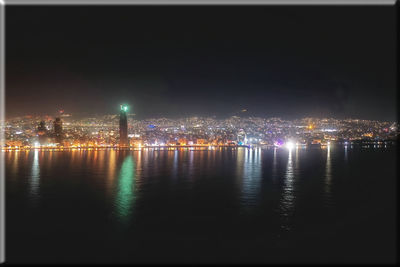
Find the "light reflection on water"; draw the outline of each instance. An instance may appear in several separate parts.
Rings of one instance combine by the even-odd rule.
[[[332,203],[331,193],[332,181],[332,172],[331,153],[331,149],[329,145],[328,145],[326,150],[327,150],[326,160],[325,175],[325,195],[326,203],[329,207]]]
[[[62,247],[63,252],[71,250],[76,259],[91,259],[84,249],[87,245],[103,256],[110,252],[115,259],[124,254],[127,261],[146,253],[152,257],[159,256],[161,250],[182,255],[182,249],[191,245],[198,245],[199,255],[218,242],[222,245],[233,249],[225,255],[240,254],[244,246],[249,248],[246,252],[252,253],[260,249],[259,256],[277,244],[284,246],[308,239],[308,232],[317,232],[318,237],[342,231],[342,226],[355,214],[349,221],[358,229],[359,214],[366,218],[374,212],[381,216],[380,212],[390,206],[389,185],[391,189],[394,182],[392,155],[384,152],[355,152],[349,146],[349,159],[346,148],[331,147],[324,150],[249,149],[243,148],[212,151],[119,151],[113,150],[48,152],[50,151],[6,152],[6,179],[7,185],[10,239],[19,241],[10,245],[16,257],[30,253],[33,258],[45,259],[51,246],[45,247],[34,240],[43,235],[50,243]],[[62,244],[58,240],[69,239],[74,240],[85,240],[77,247],[67,247],[67,242]],[[377,222],[363,221],[371,230]],[[19,249],[27,238],[33,241],[23,248]],[[51,252],[62,258],[58,248]],[[322,249],[332,241],[328,240],[321,245]],[[351,228],[344,237],[351,236],[353,232]],[[342,239],[335,243],[342,247]],[[377,171],[376,164],[384,167]],[[368,245],[383,244],[377,241]],[[376,182],[382,176],[383,182]],[[336,220],[341,220],[342,224],[338,225]],[[359,190],[360,186],[369,190]],[[196,238],[201,235],[201,242]]]
[[[134,205],[135,195],[135,164],[132,155],[127,155],[124,159],[119,172],[118,181],[118,189],[116,199],[116,203],[115,205],[117,209],[117,213],[121,220],[126,222],[129,219],[132,212],[132,205]]]
[[[207,160],[207,170],[215,168],[215,161],[220,161],[224,151],[170,151],[166,153],[152,150],[138,151],[127,151],[123,152],[114,150],[94,151],[47,152],[36,150],[33,153],[33,158],[31,167],[30,192],[32,199],[37,199],[40,195],[39,189],[40,185],[41,165],[52,168],[50,163],[54,162],[56,154],[68,153],[68,161],[66,162],[72,171],[80,171],[90,168],[96,171],[91,174],[104,176],[104,188],[108,196],[115,199],[115,210],[121,220],[128,221],[134,209],[137,190],[136,185],[141,176],[148,177],[158,174],[160,168],[165,168],[160,159],[165,156],[172,159],[168,165],[172,178],[177,177],[179,168],[183,168],[185,180],[193,180],[192,176],[199,175],[195,172],[205,172],[198,166],[204,166],[202,161]],[[253,208],[259,204],[259,198],[261,183],[263,176],[262,172],[263,160],[263,152],[260,148],[252,149],[239,148],[231,153],[236,159],[236,178],[241,191],[240,198],[241,206],[246,209]],[[295,200],[294,191],[294,171],[292,155],[293,151],[289,151],[285,174],[283,178],[284,185],[281,192],[280,210],[282,215],[288,219],[291,215]],[[279,179],[278,171],[279,167],[278,162],[283,160],[282,155],[286,151],[274,148],[272,162],[272,179]],[[18,152],[14,152],[13,167],[14,171],[18,171]],[[296,150],[295,164],[298,169],[298,151]],[[327,169],[331,165],[327,161]],[[208,152],[208,157],[204,157]]]
[[[275,181],[277,178],[277,149],[275,146],[273,149],[273,154],[272,171],[272,179]]]
[[[244,151],[244,160],[240,161],[243,165],[242,182],[242,189],[241,202],[243,206],[248,207],[256,206],[258,202],[257,201],[260,189],[261,171],[262,164],[261,157],[261,149],[248,149]]]
[[[116,164],[116,153],[113,151],[108,151],[104,152],[102,151],[100,152],[107,153],[108,159],[107,179],[106,183],[107,187],[107,190],[110,196],[112,195],[113,184],[115,176]]]
[[[286,230],[290,230],[290,219],[293,213],[295,202],[295,197],[294,192],[295,194],[294,181],[294,173],[293,162],[292,157],[293,149],[289,149],[288,154],[288,159],[286,167],[286,171],[284,177],[284,185],[282,191],[282,195],[280,205],[281,215],[283,218],[283,222],[281,228]]]
[[[33,154],[29,180],[30,186],[30,194],[32,199],[39,198],[39,193],[41,173],[41,165],[51,169],[51,164],[55,159],[56,154],[68,153],[68,164],[74,172],[73,166],[79,166],[84,169],[86,165],[97,170],[96,174],[105,176],[105,188],[111,198],[116,191],[115,202],[120,217],[127,217],[133,209],[133,203],[135,199],[135,186],[136,180],[143,176],[147,177],[159,174],[161,168],[170,168],[171,178],[177,177],[180,167],[184,172],[186,179],[191,180],[195,176],[205,171],[202,167],[207,160],[207,169],[211,169],[216,166],[214,161],[220,161],[224,151],[153,151],[154,150],[124,152],[111,150],[99,151],[90,151],[48,152],[36,150],[29,153],[24,153],[24,159],[31,153]],[[258,148],[254,149],[239,148],[229,154],[236,158],[235,175],[241,192],[240,199],[242,207],[253,207],[258,206],[261,182],[263,178],[262,168],[263,164],[263,150]],[[287,152],[287,161],[282,181],[281,195],[279,208],[281,215],[288,218],[292,215],[296,199],[294,186],[299,165],[299,148],[288,151],[274,148],[272,156],[271,171],[273,180],[279,179],[279,162],[284,162],[283,155]],[[331,149],[328,145],[326,152],[326,161],[324,179],[325,200],[331,200],[332,172]],[[12,169],[17,173],[19,165],[19,152],[7,153],[8,159],[12,154]],[[347,147],[344,147],[344,159],[347,160]],[[168,157],[167,161],[162,161],[163,157]],[[118,184],[118,190],[114,187]],[[293,160],[293,153],[296,154]],[[225,153],[225,158],[229,155]],[[162,163],[167,162],[167,166]],[[208,154],[208,157],[203,157]]]
[[[18,168],[19,170],[18,165],[19,153],[20,152],[16,151],[12,154],[14,155],[13,162],[13,170],[16,172],[14,173],[18,173]]]
[[[172,151],[173,155],[173,166],[172,170],[173,176],[176,180],[178,173],[178,152],[176,149],[173,153]]]
[[[30,192],[31,198],[34,202],[35,201],[39,198],[40,175],[40,170],[39,155],[39,151],[35,149],[34,154],[31,169],[30,188]]]
[[[189,153],[189,161],[188,166],[189,164],[188,168],[189,166],[188,177],[190,179],[192,179],[194,174],[194,151],[189,151],[185,153]]]
[[[237,152],[236,163],[236,180],[239,182],[237,182],[240,186],[242,183],[243,172],[244,164],[244,155],[246,152],[246,150],[241,148],[238,148]]]

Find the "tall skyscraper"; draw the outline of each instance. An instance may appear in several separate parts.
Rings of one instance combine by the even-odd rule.
[[[129,146],[128,139],[128,133],[127,116],[128,106],[126,105],[121,105],[120,116],[120,126],[119,130],[120,136],[120,143],[119,141],[120,146]]]
[[[57,143],[61,143],[62,141],[62,122],[60,118],[56,118],[56,120],[54,122],[54,130],[55,140]]]
[[[39,143],[42,145],[44,145],[47,141],[47,131],[45,123],[45,121],[40,121],[40,123],[37,129],[37,131],[39,139]]]

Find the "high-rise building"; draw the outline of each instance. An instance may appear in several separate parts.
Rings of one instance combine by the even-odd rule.
[[[45,123],[45,121],[40,121],[39,125],[38,126],[37,130],[39,141],[40,144],[43,145],[47,142],[47,131]]]
[[[56,120],[54,122],[54,129],[55,141],[58,143],[62,143],[62,122],[60,118],[56,118]]]
[[[120,116],[120,125],[119,129],[120,139],[120,143],[119,141],[120,146],[129,146],[128,137],[128,133],[127,116],[128,106],[126,105],[121,105]]]
[[[46,128],[45,121],[40,121],[40,122],[37,129],[38,131],[38,135],[44,135],[46,132]]]

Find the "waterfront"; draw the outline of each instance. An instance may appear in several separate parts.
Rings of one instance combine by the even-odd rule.
[[[391,263],[395,262],[396,212],[396,154],[394,148],[364,149],[336,146],[320,149],[270,149],[224,148],[200,151],[180,150],[173,151],[148,149],[140,151],[104,150],[49,151],[36,150],[3,152],[6,162],[6,247],[6,255],[8,263],[112,263],[276,263],[375,263],[380,262]]]

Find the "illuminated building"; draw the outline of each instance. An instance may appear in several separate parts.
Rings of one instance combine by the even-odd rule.
[[[38,131],[38,135],[41,136],[39,135],[43,135],[45,134],[47,129],[46,128],[45,121],[40,121],[39,125],[37,129]]]
[[[237,140],[238,144],[243,145],[241,144],[246,144],[247,142],[247,137],[245,131],[242,129],[241,128],[237,134]]]
[[[185,138],[179,138],[177,144],[178,145],[186,145],[187,143],[187,139]]]
[[[119,129],[120,139],[120,143],[119,141],[120,146],[129,146],[128,139],[128,135],[127,116],[128,106],[126,105],[121,105],[120,116]]]
[[[56,143],[60,143],[61,145],[62,141],[62,122],[60,118],[56,118],[56,120],[54,122],[54,129],[55,139]]]
[[[37,129],[37,131],[39,139],[39,143],[43,145],[44,144],[47,142],[47,131],[45,123],[45,121],[40,121],[39,125]]]

